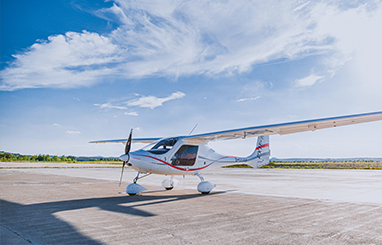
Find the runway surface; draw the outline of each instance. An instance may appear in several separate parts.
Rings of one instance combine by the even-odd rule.
[[[162,191],[161,182],[167,177],[153,175],[140,180],[139,183],[149,188],[149,192],[133,197],[123,194],[125,186],[135,177],[135,171],[126,168],[123,185],[118,186],[120,170],[113,168],[91,169],[87,168],[69,169],[62,168],[56,169],[40,168],[42,169],[0,169],[1,229],[0,244],[139,244],[143,243],[166,244],[229,244],[233,243],[250,244],[382,244],[382,171],[364,170],[302,170],[280,169],[218,169],[203,173],[205,179],[213,182],[218,185],[210,195],[201,195],[195,190],[199,180],[196,176],[177,177],[179,184],[173,191]]]

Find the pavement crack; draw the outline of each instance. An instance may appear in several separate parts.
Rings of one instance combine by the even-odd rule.
[[[12,229],[8,227],[3,224],[0,224],[1,226],[10,231],[19,237],[31,244],[33,244],[32,241],[31,241],[28,239],[24,237]]]

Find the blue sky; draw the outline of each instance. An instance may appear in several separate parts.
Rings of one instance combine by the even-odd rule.
[[[382,71],[380,67],[382,54],[380,24],[382,20],[382,1],[229,1],[88,1],[84,0],[60,1],[6,1],[1,1],[0,126],[0,150],[24,154],[85,155],[117,156],[123,153],[123,144],[87,144],[92,140],[125,138],[133,127],[135,137],[158,137],[187,135],[196,124],[195,134],[244,127],[369,112],[382,110]],[[382,133],[381,121],[365,124],[298,134],[271,137],[272,157],[381,157]],[[243,156],[251,153],[257,139],[248,139],[210,143],[218,152]]]

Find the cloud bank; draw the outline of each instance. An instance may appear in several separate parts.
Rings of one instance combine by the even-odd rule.
[[[314,2],[297,0],[293,1],[272,0],[268,1],[230,0],[222,2],[197,0],[193,1],[168,0],[158,3],[154,1],[129,1],[115,0],[113,7],[97,10],[94,15],[118,23],[118,28],[107,34],[102,35],[85,31],[81,33],[68,32],[64,35],[49,36],[47,40],[37,42],[26,50],[14,56],[15,60],[0,73],[1,80],[0,90],[13,90],[27,88],[40,88],[44,87],[69,88],[84,86],[119,78],[141,78],[151,76],[162,76],[177,77],[187,75],[204,75],[209,76],[238,74],[252,70],[254,65],[281,60],[294,60],[313,55],[321,55],[326,58],[323,63],[328,71],[334,72],[352,58],[360,64],[359,72],[368,76],[374,81],[375,74],[382,77],[376,57],[382,57],[380,45],[382,38],[378,28],[382,22],[381,2],[370,1],[365,4],[354,2],[351,6],[347,6],[341,1],[326,1]],[[133,103],[145,105],[151,98],[143,98]],[[147,107],[151,108],[157,106],[148,102]]]
[[[69,88],[81,86],[88,86],[97,82],[104,76],[109,75],[112,70],[109,66],[114,63],[120,61],[118,54],[118,45],[112,43],[110,38],[99,35],[95,33],[84,32],[80,33],[69,32],[64,35],[50,36],[47,41],[41,41],[33,45],[25,52],[15,55],[15,61],[7,68],[1,71],[1,90],[12,90],[26,88],[52,87],[59,88]]]

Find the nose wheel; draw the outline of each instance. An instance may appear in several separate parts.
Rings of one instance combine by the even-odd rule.
[[[171,176],[171,178],[166,179],[162,182],[162,186],[167,190],[171,190],[177,185],[179,181],[175,179],[174,180],[174,176]]]
[[[133,183],[129,184],[126,188],[126,193],[131,196],[133,196],[139,193],[143,192],[147,190],[148,189],[143,186],[136,183],[140,179],[150,175],[152,173],[149,173],[145,175],[140,177],[140,172],[138,172],[137,176],[133,179]]]

